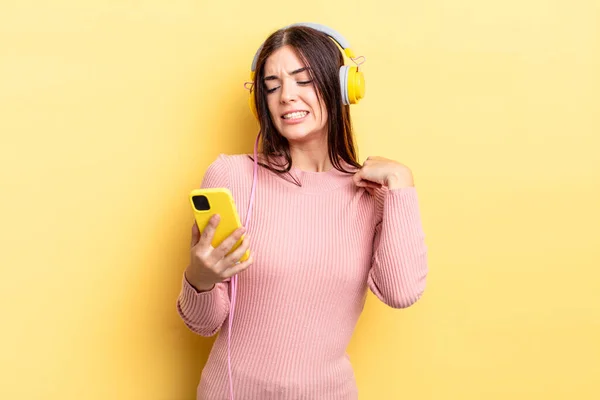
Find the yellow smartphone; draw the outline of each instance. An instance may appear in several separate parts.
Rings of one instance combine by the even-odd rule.
[[[236,230],[242,226],[232,194],[227,188],[208,188],[204,189],[193,189],[189,195],[189,200],[194,214],[194,218],[202,235],[211,217],[215,214],[219,214],[220,220],[212,240],[212,246],[216,247]],[[245,235],[243,235],[228,254],[238,248],[241,244]],[[239,261],[246,261],[249,256],[249,251],[248,249]]]

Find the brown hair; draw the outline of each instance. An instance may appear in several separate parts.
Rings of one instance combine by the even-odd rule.
[[[292,47],[300,59],[308,67],[319,101],[323,103],[327,111],[328,150],[330,161],[335,168],[343,172],[353,173],[344,169],[339,160],[343,160],[348,164],[360,169],[361,165],[357,162],[357,151],[355,147],[349,109],[348,105],[343,104],[340,90],[339,69],[344,63],[343,55],[337,46],[329,36],[317,30],[303,26],[295,26],[281,29],[270,35],[264,43],[257,60],[253,88],[253,93],[260,127],[261,141],[261,153],[266,159],[267,165],[260,164],[275,172],[285,173],[290,171],[292,163],[288,140],[280,134],[272,122],[266,99],[266,88],[263,80],[264,76],[264,69],[267,58],[278,49],[287,45]],[[275,163],[274,159],[281,156],[285,159],[283,163]],[[277,165],[278,169],[273,166]]]

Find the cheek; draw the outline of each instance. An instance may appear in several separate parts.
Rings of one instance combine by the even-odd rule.
[[[313,88],[309,94],[310,98],[311,107],[313,111],[318,122],[322,123],[326,122],[327,116],[327,111],[324,105],[320,102],[316,92]]]

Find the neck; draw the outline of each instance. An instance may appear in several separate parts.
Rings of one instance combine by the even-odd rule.
[[[297,143],[290,143],[290,153],[292,160],[292,167],[303,171],[312,172],[324,172],[334,168],[329,158],[327,141],[325,136],[320,140],[311,142]]]

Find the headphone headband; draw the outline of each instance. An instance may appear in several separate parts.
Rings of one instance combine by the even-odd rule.
[[[281,29],[285,29],[296,26],[302,26],[311,28],[319,31],[325,34],[331,38],[343,49],[345,54],[350,58],[354,58],[354,54],[350,48],[349,42],[338,32],[333,29],[321,24],[313,23],[294,23]],[[258,49],[254,56],[251,66],[251,71],[254,72],[256,68],[258,57],[263,47],[264,42]]]

